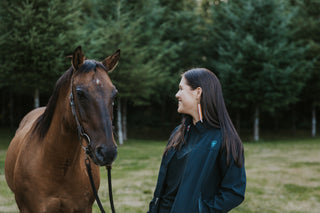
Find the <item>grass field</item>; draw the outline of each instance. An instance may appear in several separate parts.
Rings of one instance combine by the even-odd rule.
[[[236,213],[264,212],[295,213],[301,212],[312,213],[320,212],[320,138],[316,139],[295,140],[285,141],[287,140],[258,143],[245,143],[247,182],[246,197],[244,202],[238,207],[231,212]],[[146,212],[155,186],[162,153],[166,142],[164,141],[138,141],[130,140],[124,145],[120,147],[118,157],[113,166],[112,174],[113,178],[113,186],[114,200],[117,213],[137,213]],[[4,162],[7,146],[10,140],[11,134],[4,132],[0,132],[0,212],[18,212],[13,195],[6,184],[4,176]],[[101,168],[101,186],[99,192],[100,198],[106,211],[110,213],[109,206],[107,180],[107,173],[104,168]],[[93,212],[100,212],[95,202]]]

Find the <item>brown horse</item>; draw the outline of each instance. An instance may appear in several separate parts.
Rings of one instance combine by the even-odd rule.
[[[27,114],[22,120],[8,149],[5,164],[5,174],[8,185],[14,193],[17,204],[20,211],[33,213],[44,212],[92,212],[92,206],[95,199],[86,170],[85,161],[86,155],[81,148],[86,147],[90,150],[89,156],[95,164],[92,164],[92,170],[95,186],[99,188],[100,180],[99,166],[110,165],[117,156],[117,147],[113,137],[112,121],[113,117],[113,100],[117,92],[108,75],[116,66],[120,56],[120,49],[112,55],[100,62],[92,60],[85,60],[81,47],[77,47],[73,54],[71,68],[64,73],[57,82],[53,93],[46,107],[36,109]]]

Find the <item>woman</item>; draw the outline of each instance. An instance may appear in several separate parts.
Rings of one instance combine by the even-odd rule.
[[[156,188],[154,193],[154,197],[150,203],[149,208],[149,213],[168,213],[227,212],[241,203],[244,199],[246,183],[246,177],[244,165],[244,153],[242,143],[233,125],[226,109],[219,80],[211,71],[203,68],[196,68],[188,71],[183,74],[179,86],[179,90],[176,95],[178,102],[178,112],[183,114],[182,122],[173,132],[164,153],[161,164]]]

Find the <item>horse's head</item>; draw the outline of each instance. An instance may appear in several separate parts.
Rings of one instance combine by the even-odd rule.
[[[120,50],[117,50],[114,54],[99,62],[92,60],[85,60],[81,47],[79,47],[74,51],[72,60],[73,70],[73,74],[71,82],[70,98],[71,108],[77,125],[78,133],[82,136],[81,140],[87,140],[88,146],[88,153],[94,162],[96,164],[101,166],[111,164],[115,159],[117,155],[117,146],[114,139],[112,122],[113,118],[113,105],[117,90],[111,81],[108,75],[117,65],[120,55]]]

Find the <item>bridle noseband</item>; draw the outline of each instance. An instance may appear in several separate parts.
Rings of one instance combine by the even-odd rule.
[[[69,100],[72,113],[72,114],[75,119],[77,127],[77,133],[81,148],[83,149],[86,155],[85,159],[85,163],[92,188],[94,195],[101,212],[105,213],[97,192],[93,179],[91,169],[90,160],[89,155],[91,158],[93,157],[91,145],[91,140],[88,134],[85,133],[84,129],[79,121],[78,116],[76,110],[76,106],[74,101],[73,86],[73,77],[71,80],[71,91],[69,96]],[[108,173],[109,197],[112,213],[115,213],[115,208],[114,208],[112,191],[111,174],[111,164],[106,166]],[[82,138],[86,139],[87,145],[86,147],[82,143]]]

